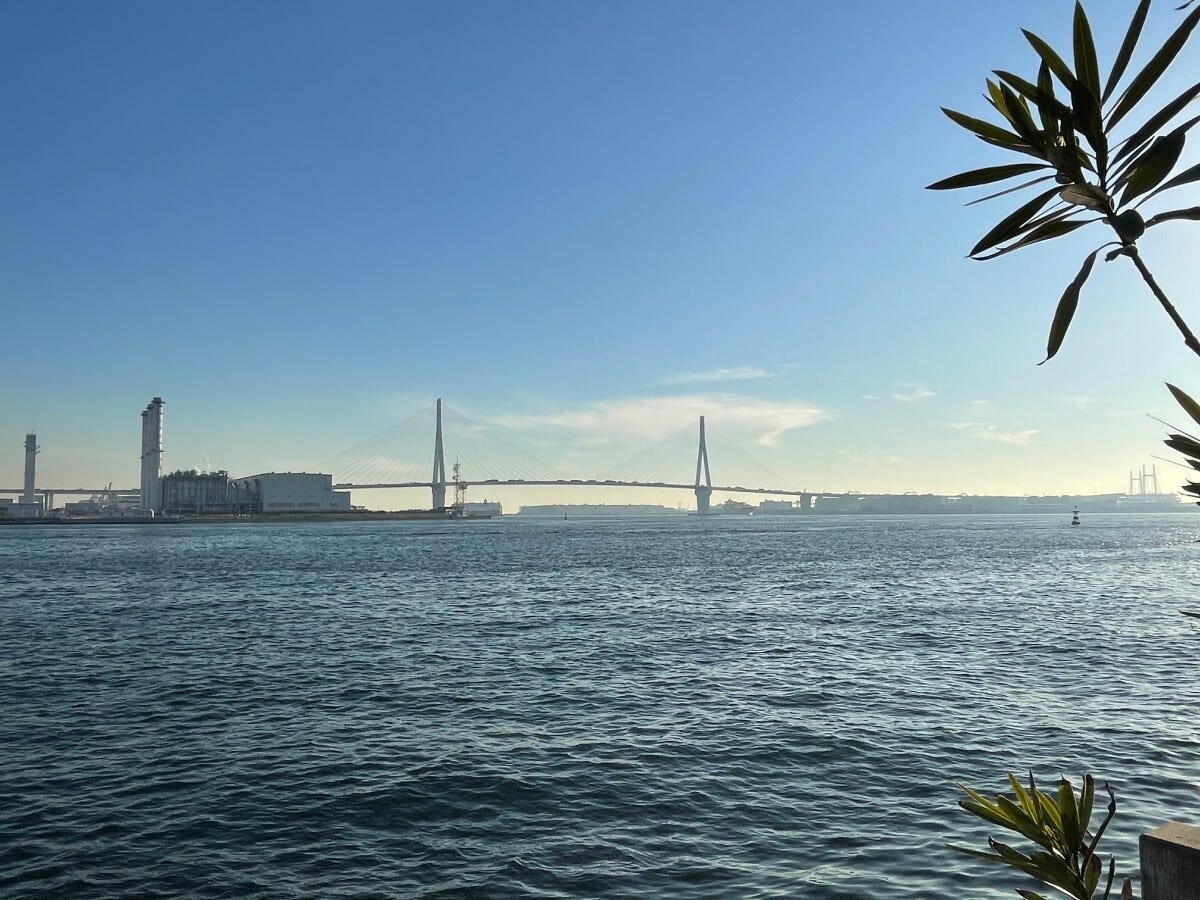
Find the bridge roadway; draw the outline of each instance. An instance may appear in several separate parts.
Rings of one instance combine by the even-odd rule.
[[[696,485],[692,483],[645,482],[587,479],[555,480],[490,479],[486,480],[465,480],[460,483],[466,487],[558,486],[624,487],[694,490]],[[39,494],[69,495],[138,494],[138,488],[46,488],[39,486],[34,491]],[[736,486],[714,486],[710,490],[718,492],[800,497],[821,496],[820,492],[782,490]],[[365,490],[433,487],[432,482],[405,482],[401,483],[374,483],[370,484],[340,483],[333,486],[337,490]],[[0,495],[20,495],[24,488],[0,488]],[[453,482],[447,482],[447,486],[453,486]]]
[[[42,494],[94,495],[113,494],[135,494],[140,492],[138,488],[121,489],[115,488],[47,488],[39,486],[35,488],[35,493]],[[0,488],[0,495],[10,494],[19,495],[23,493],[24,488]]]
[[[458,483],[466,487],[564,486],[623,487],[694,490],[698,487],[693,483],[646,482],[586,479],[556,480],[489,479],[485,480],[465,480]],[[737,486],[722,486],[712,485],[711,492],[734,493],[797,497],[801,498],[819,496],[813,492]],[[402,483],[376,483],[372,484],[342,483],[333,485],[335,490],[361,490],[415,488],[431,488],[435,486],[430,482],[406,482]],[[447,482],[448,487],[453,486],[454,482]]]

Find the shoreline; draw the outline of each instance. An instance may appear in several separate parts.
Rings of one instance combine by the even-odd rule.
[[[0,518],[0,526],[72,526],[95,525],[168,525],[217,524],[245,524],[317,522],[404,521],[434,521],[457,522],[484,521],[494,517],[478,515],[455,516],[432,510],[411,510],[407,511],[374,511],[351,513],[338,512],[322,513],[272,513],[240,516],[228,515],[194,516],[167,516],[83,517],[53,516],[18,518]]]

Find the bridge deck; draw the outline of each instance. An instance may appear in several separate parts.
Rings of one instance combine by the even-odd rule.
[[[475,481],[466,480],[459,483],[467,487],[569,486],[588,487],[621,487],[695,490],[696,484],[690,483],[645,482],[585,479],[555,480],[494,479]],[[813,492],[741,486],[714,486],[710,489],[714,492],[803,497],[814,496]],[[403,483],[380,483],[370,484],[348,483],[335,484],[334,488],[340,490],[361,490],[415,488],[431,489],[434,485],[430,482],[407,482]],[[452,486],[453,482],[448,482],[446,486]]]

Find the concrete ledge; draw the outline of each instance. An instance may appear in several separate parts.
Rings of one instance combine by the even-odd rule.
[[[1143,900],[1200,900],[1200,828],[1178,823],[1168,823],[1140,837],[1140,855]]]

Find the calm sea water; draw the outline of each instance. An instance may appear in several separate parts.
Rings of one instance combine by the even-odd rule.
[[[333,524],[0,529],[0,895],[7,897],[610,897],[1001,898],[1025,883],[949,853],[946,841],[982,844],[986,831],[956,807],[956,779],[1000,791],[1005,770],[1032,767],[1046,778],[1087,769],[1113,781],[1121,810],[1107,843],[1125,873],[1135,874],[1138,830],[1172,818],[1200,822],[1200,630],[1175,610],[1200,606],[1200,516],[1094,516],[1072,529],[1062,517],[836,518]]]

